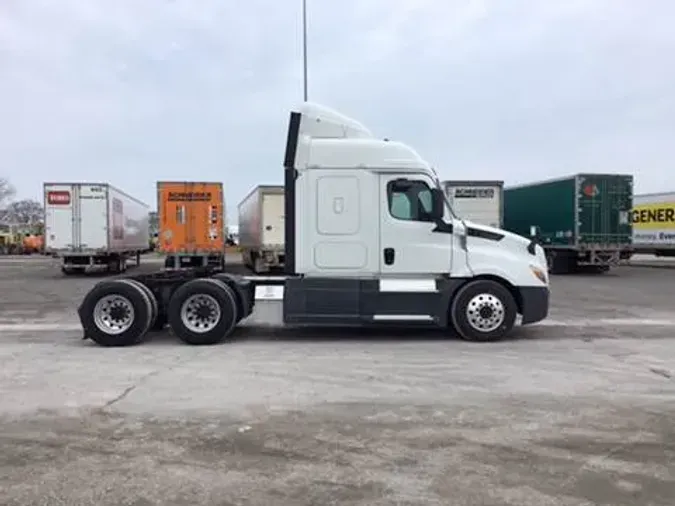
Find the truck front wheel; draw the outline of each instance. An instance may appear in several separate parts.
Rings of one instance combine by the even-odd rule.
[[[508,289],[495,281],[487,280],[477,280],[468,283],[459,289],[452,302],[450,310],[450,319],[455,329],[461,338],[468,341],[487,342],[502,339],[513,329],[517,313],[517,308],[514,298]]]

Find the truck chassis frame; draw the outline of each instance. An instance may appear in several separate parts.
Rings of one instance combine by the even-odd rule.
[[[99,282],[85,297],[77,311],[86,337],[104,346],[125,346],[139,343],[148,331],[162,329],[168,325],[181,340],[189,344],[214,344],[230,337],[238,323],[252,314],[256,303],[256,287],[283,286],[283,319],[285,325],[302,326],[390,326],[454,328],[463,339],[475,341],[492,341],[501,338],[514,327],[517,314],[522,314],[521,325],[538,321],[546,316],[548,309],[548,290],[543,297],[541,289],[525,287],[515,288],[489,277],[472,279],[441,277],[430,281],[433,285],[419,291],[394,288],[388,280],[345,278],[323,278],[296,276],[265,277],[243,276],[203,268],[164,271]]]

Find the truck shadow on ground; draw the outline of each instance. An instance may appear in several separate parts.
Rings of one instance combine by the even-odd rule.
[[[267,327],[240,327],[231,337],[214,346],[248,342],[274,342],[355,342],[383,343],[402,342],[440,342],[444,341],[455,342],[465,342],[452,330],[421,328],[380,327],[374,328],[342,327]],[[523,328],[517,327],[510,336],[500,342],[511,342],[524,340],[545,339],[558,339],[562,336],[554,336],[542,329]],[[142,344],[181,344],[180,340],[168,329],[147,334]],[[473,343],[466,342],[478,346],[491,344],[477,342]]]

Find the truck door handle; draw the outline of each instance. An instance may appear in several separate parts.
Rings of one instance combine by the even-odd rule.
[[[391,265],[394,263],[395,255],[395,250],[392,248],[385,248],[383,251],[384,255],[384,259],[385,265]]]

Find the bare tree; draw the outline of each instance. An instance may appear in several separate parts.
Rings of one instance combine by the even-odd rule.
[[[17,225],[33,228],[44,222],[44,209],[41,203],[30,199],[26,199],[10,203],[7,207],[6,212],[8,220]]]
[[[15,194],[15,189],[11,184],[8,179],[0,177],[0,209],[4,209],[8,204],[10,200]]]

